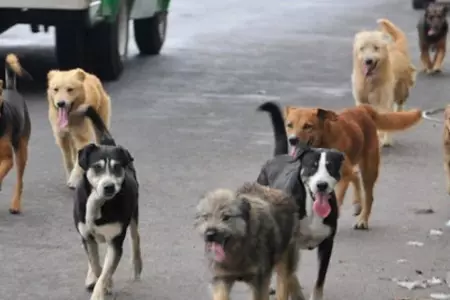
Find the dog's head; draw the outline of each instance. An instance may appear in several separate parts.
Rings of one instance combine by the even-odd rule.
[[[354,38],[353,48],[354,64],[357,69],[361,70],[365,77],[370,77],[376,74],[378,70],[382,67],[384,63],[388,58],[388,47],[389,41],[387,35],[380,31],[361,31],[356,34]]]
[[[320,147],[322,143],[323,137],[329,132],[329,126],[332,126],[332,122],[338,120],[338,115],[332,111],[319,108],[306,108],[287,106],[284,109],[285,125],[289,143],[293,150],[295,152],[300,141],[313,147]]]
[[[48,82],[48,88],[47,90],[49,105],[55,108],[58,112],[57,122],[60,129],[66,128],[69,124],[69,112],[84,102],[85,96],[84,82],[87,75],[82,69],[78,68],[66,71],[53,70],[49,71],[47,76]]]
[[[80,166],[86,173],[86,177],[93,190],[102,198],[107,200],[112,198],[121,190],[122,184],[125,178],[125,170],[129,164],[134,160],[127,150],[120,146],[98,146],[95,144],[90,144],[78,151],[78,162]]]
[[[343,153],[334,149],[312,148],[305,146],[298,150],[295,158],[301,162],[300,177],[307,191],[311,196],[313,200],[312,207],[313,211],[322,218],[326,218],[331,211],[331,206],[329,202],[336,185],[341,178],[341,170],[345,157]]]
[[[219,189],[206,193],[198,203],[196,216],[195,227],[204,239],[206,254],[214,261],[218,263],[224,263],[227,259],[229,253],[233,252],[247,235],[247,224],[249,220],[251,207],[248,199],[243,195],[236,196],[233,191],[225,189]]]
[[[427,28],[427,36],[434,36],[440,33],[446,22],[446,18],[448,9],[445,4],[432,2],[428,4],[425,10],[425,20]]]

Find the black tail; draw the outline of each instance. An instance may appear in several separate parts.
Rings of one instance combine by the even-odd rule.
[[[100,136],[100,145],[105,145],[116,146],[116,144],[112,136],[102,119],[96,111],[92,106],[87,105],[87,106],[80,107],[75,113],[81,114],[84,116],[88,117],[92,122],[96,131],[97,136]]]
[[[258,107],[258,111],[264,111],[269,113],[271,117],[274,133],[275,143],[274,156],[288,154],[288,140],[283,117],[282,112],[280,108],[276,103],[270,101],[264,103]]]

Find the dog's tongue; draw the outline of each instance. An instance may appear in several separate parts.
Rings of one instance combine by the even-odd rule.
[[[289,154],[293,157],[295,157],[296,151],[297,150],[295,146],[292,146],[291,154]]]
[[[432,29],[429,29],[428,32],[428,36],[434,35],[435,33],[436,32]]]
[[[64,128],[67,127],[68,123],[68,112],[66,108],[59,108],[58,111],[58,125],[60,128]]]
[[[315,200],[313,204],[313,209],[316,214],[322,218],[326,218],[330,213],[331,211],[331,207],[328,200],[329,200],[330,196],[328,194],[322,193],[317,193],[315,196]]]
[[[223,248],[223,246],[218,243],[214,242],[212,242],[210,246],[210,250],[214,256],[214,260],[215,260],[218,262],[223,262],[225,259],[225,252]]]
[[[371,72],[371,67],[366,65],[365,63],[363,68],[364,70],[364,74],[365,76],[369,76]]]

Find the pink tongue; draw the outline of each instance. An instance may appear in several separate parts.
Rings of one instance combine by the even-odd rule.
[[[58,124],[60,128],[64,128],[67,127],[68,123],[68,113],[66,108],[59,108],[58,111]]]
[[[211,251],[214,255],[214,259],[219,262],[223,262],[225,259],[225,252],[223,248],[220,244],[213,242],[210,247]]]
[[[331,208],[328,199],[329,201],[330,196],[327,194],[321,193],[317,193],[315,196],[315,200],[313,204],[313,209],[316,214],[322,218],[326,218],[330,213],[331,212]]]
[[[364,63],[364,67],[362,68],[364,68],[364,72],[365,76],[369,75],[370,71],[370,68],[366,65]]]
[[[291,156],[293,156],[294,157],[296,153],[296,148],[297,147],[293,146],[291,152]]]
[[[428,34],[430,36],[434,34],[435,33],[433,29],[429,29]]]

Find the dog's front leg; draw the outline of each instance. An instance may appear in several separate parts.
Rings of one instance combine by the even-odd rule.
[[[430,73],[433,67],[430,57],[429,51],[429,47],[426,45],[420,45],[420,57],[422,64],[423,68],[422,69],[423,72]]]
[[[122,255],[123,250],[122,246],[125,235],[123,232],[121,235],[116,237],[112,240],[108,242],[103,268],[92,293],[90,300],[104,300],[106,293],[112,293],[112,277],[117,267]]]
[[[12,168],[14,163],[13,162],[13,154],[12,147],[8,139],[4,138],[1,138],[0,141],[0,191],[1,189],[1,185],[4,179],[9,172]]]
[[[56,142],[60,149],[62,154],[67,181],[69,178],[74,166],[72,153],[70,136],[68,135],[58,135],[58,133],[56,133]]]
[[[434,73],[441,72],[442,66],[443,61],[446,53],[446,39],[444,38],[436,44],[436,50],[435,59],[434,57],[432,72]]]
[[[388,87],[384,87],[382,92],[380,92],[379,97],[379,99],[377,107],[377,111],[381,113],[383,113],[392,112],[393,108],[394,100],[394,87],[389,86],[389,89]],[[388,131],[379,131],[379,135],[380,145],[382,147],[387,147],[391,146],[393,141],[392,138],[392,134]]]
[[[319,265],[318,276],[315,285],[314,289],[310,297],[310,300],[323,300],[323,290],[327,272],[332,252],[334,242],[332,237],[328,237],[319,245],[317,255],[318,253],[318,261]]]
[[[212,283],[212,288],[213,300],[230,300],[230,291],[234,283],[227,280],[218,278],[215,278]]]
[[[449,158],[445,157],[444,164],[445,173],[446,177],[446,181],[447,193],[450,194],[450,163]]]
[[[133,218],[132,219],[129,226],[130,230],[131,241],[132,251],[132,263],[134,271],[134,280],[138,280],[142,271],[142,262],[140,244],[140,238],[139,234],[137,220]]]
[[[100,265],[100,261],[97,242],[91,237],[86,238],[88,239],[83,239],[83,245],[85,249],[86,253],[88,257],[88,270],[87,275],[85,281],[85,286],[87,290],[92,291],[100,275],[102,270]]]
[[[253,281],[250,284],[252,291],[252,300],[270,300],[270,287],[271,273],[263,276],[259,276]],[[288,282],[289,277],[285,277],[283,281],[284,285],[280,291],[279,285],[277,280],[277,300],[288,300],[289,293],[289,289]],[[280,298],[279,295],[281,293],[287,296],[286,298]]]

